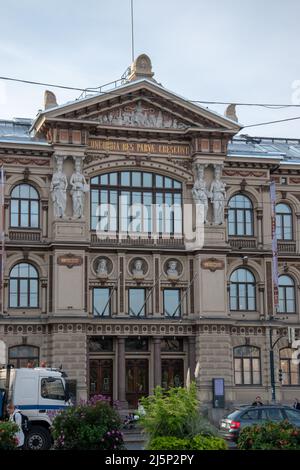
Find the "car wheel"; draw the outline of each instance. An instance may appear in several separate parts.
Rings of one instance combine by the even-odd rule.
[[[49,431],[43,427],[41,426],[33,426],[27,434],[26,433],[25,439],[24,448],[28,450],[46,450],[50,449],[51,445],[51,436]]]

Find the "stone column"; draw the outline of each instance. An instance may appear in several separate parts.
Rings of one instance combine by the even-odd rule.
[[[154,345],[154,387],[159,386],[161,386],[161,337],[157,337],[153,339]]]
[[[192,336],[188,337],[188,366],[190,369],[190,376],[191,380],[194,380],[195,379],[194,375],[196,363],[196,340],[195,336]]]
[[[257,213],[256,211],[257,219],[257,234],[258,248],[262,248],[263,246],[263,209],[261,208],[257,208]],[[255,231],[254,234],[255,236]]]
[[[125,337],[119,337],[117,338],[118,350],[118,374],[117,372],[118,380],[118,400],[120,403],[120,407],[125,409],[128,405],[126,399],[126,372],[125,349]]]

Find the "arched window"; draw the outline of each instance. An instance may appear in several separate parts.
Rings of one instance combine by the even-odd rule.
[[[290,206],[284,203],[280,203],[276,205],[276,229],[277,239],[282,240],[293,240],[293,234],[292,211]]]
[[[11,193],[10,212],[10,227],[31,228],[35,228],[39,227],[39,196],[35,188],[30,185],[26,184],[20,184],[15,186]]]
[[[30,264],[26,263],[19,263],[12,268],[10,272],[9,281],[9,307],[14,308],[38,308],[38,273],[34,266]]]
[[[282,385],[300,385],[300,366],[297,361],[293,361],[292,355],[295,350],[293,350],[290,348],[284,348],[279,351],[280,361],[280,368],[282,371]]]
[[[168,177],[148,172],[132,171],[119,171],[96,176],[91,179],[91,228],[100,232],[121,232],[126,233],[131,232],[149,235],[153,232],[160,234],[182,234],[182,183]]]
[[[257,385],[261,383],[261,372],[260,349],[253,346],[244,345],[246,346],[241,346],[235,347],[233,351],[234,359],[234,369],[235,385]]]
[[[245,268],[238,268],[231,274],[230,279],[230,310],[243,311],[254,311],[256,308],[256,295],[255,280],[254,276],[251,271]]]
[[[29,366],[34,367],[39,365],[39,348],[34,346],[24,345],[20,345],[18,346],[14,346],[9,348],[8,355],[8,363],[12,365],[16,368],[25,367]]]
[[[251,200],[246,196],[242,194],[237,194],[230,198],[228,205],[228,234],[231,236],[251,236],[254,234],[253,225],[253,206]]]
[[[285,275],[281,275],[278,280],[279,294],[279,311],[282,313],[295,313],[296,309],[295,292],[295,283],[292,277]]]

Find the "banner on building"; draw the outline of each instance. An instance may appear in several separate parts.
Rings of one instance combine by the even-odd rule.
[[[5,220],[4,197],[4,191],[5,187],[4,174],[4,169],[2,165],[0,168],[0,242],[1,246],[0,251],[0,313],[3,314],[4,289],[4,276],[5,254]]]
[[[271,211],[271,218],[272,240],[272,274],[274,302],[274,310],[276,314],[279,306],[279,299],[278,276],[278,257],[276,225],[276,187],[275,182],[276,181],[272,180],[270,186]]]

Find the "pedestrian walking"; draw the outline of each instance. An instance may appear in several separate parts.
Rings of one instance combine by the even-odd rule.
[[[8,406],[9,418],[10,421],[14,422],[18,426],[18,430],[15,435],[16,438],[18,442],[17,446],[19,450],[23,448],[25,438],[24,433],[22,427],[22,415],[20,411],[12,404],[14,403],[10,403]]]

